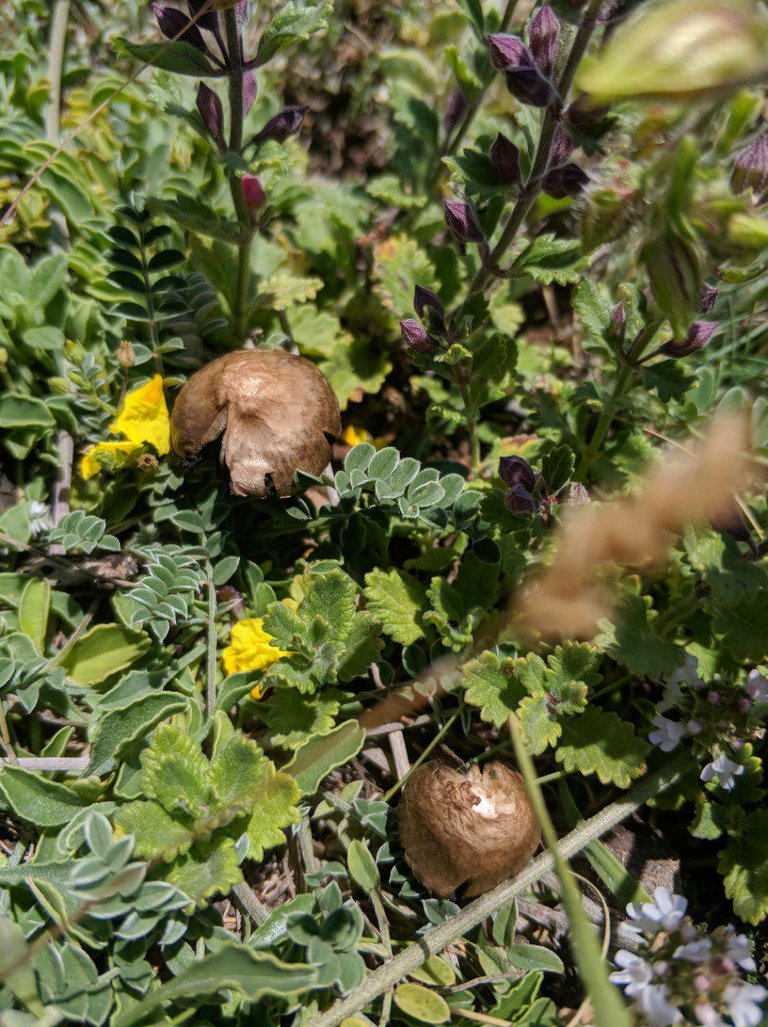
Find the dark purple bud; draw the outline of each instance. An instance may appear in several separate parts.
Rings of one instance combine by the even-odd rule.
[[[763,133],[736,155],[731,181],[735,189],[740,192],[749,188],[760,196],[768,190],[768,133]]]
[[[508,138],[499,132],[491,147],[489,155],[492,164],[500,179],[504,184],[517,185],[521,183],[520,160],[519,150]]]
[[[198,88],[196,104],[204,125],[210,134],[220,146],[224,145],[223,129],[224,125],[224,115],[222,102],[216,93],[208,87],[205,83],[201,82]]]
[[[555,129],[552,142],[550,154],[550,163],[552,167],[560,166],[566,163],[574,150],[574,145],[568,132],[561,121]]]
[[[430,337],[418,320],[414,319],[404,319],[400,323],[401,338],[404,344],[409,348],[419,353],[425,354],[432,352],[438,345],[437,341]]]
[[[468,105],[463,93],[459,90],[450,94],[447,100],[443,120],[443,125],[447,134],[451,133],[466,112]]]
[[[457,241],[461,243],[479,243],[484,241],[484,236],[481,228],[470,206],[462,201],[445,201],[443,207],[446,224]]]
[[[197,14],[207,6],[209,9],[196,20],[195,24],[200,28],[209,31],[215,31],[218,27],[218,14],[213,8],[213,0],[187,0],[187,6],[191,16],[194,18]]]
[[[548,4],[544,3],[529,24],[529,36],[530,48],[534,58],[539,67],[545,75],[550,76],[554,68],[556,57],[560,23],[558,19]]]
[[[486,41],[491,63],[498,70],[505,70],[509,67],[524,64],[533,65],[534,63],[532,55],[523,42],[518,36],[500,33],[487,36]]]
[[[684,357],[696,352],[706,346],[719,326],[717,322],[705,321],[697,321],[692,324],[684,340],[678,343],[671,341],[664,345],[662,352],[676,358]]]
[[[199,28],[182,12],[174,8],[164,6],[154,0],[151,5],[156,17],[161,32],[168,38],[174,40],[178,38],[200,50],[207,53],[208,51]]]
[[[610,315],[610,330],[612,337],[615,341],[620,342],[624,340],[627,320],[626,302],[622,300],[612,308]]]
[[[562,488],[558,496],[558,502],[573,506],[586,504],[590,502],[589,494],[585,486],[577,482],[572,482]]]
[[[258,86],[255,73],[251,69],[247,69],[244,73],[243,78],[243,106],[245,115],[249,112],[256,98],[258,90]]]
[[[581,193],[589,181],[589,176],[577,164],[569,163],[548,172],[543,181],[543,188],[551,197],[558,199],[573,197]]]
[[[535,473],[528,462],[521,457],[512,455],[500,458],[499,463],[499,474],[504,483],[511,488],[517,485],[522,485],[529,490],[534,488],[535,482]]]
[[[505,505],[511,513],[522,516],[528,516],[536,512],[536,503],[523,484],[516,484],[509,488],[504,499]]]
[[[581,94],[566,110],[564,117],[568,125],[581,132],[587,132],[601,121],[610,111],[609,106],[596,106],[591,103],[587,94]]]
[[[700,313],[706,314],[710,312],[714,306],[717,300],[720,291],[714,286],[705,283],[702,289],[698,309]]]
[[[707,698],[707,702],[711,705],[717,707],[721,705],[721,698],[720,694],[716,691],[713,690],[708,692]]]
[[[251,211],[255,211],[261,208],[266,202],[267,197],[258,177],[249,173],[242,175],[242,183],[243,193],[246,203]]]
[[[555,101],[557,94],[551,83],[534,64],[522,64],[505,69],[504,73],[508,91],[523,104],[543,108],[547,107]]]
[[[421,286],[417,284],[414,290],[414,309],[418,316],[423,318],[425,310],[428,308],[434,311],[442,321],[444,314],[444,308],[440,299],[433,291]]]
[[[260,132],[250,141],[255,144],[270,140],[282,143],[290,136],[295,134],[300,130],[307,108],[303,106],[293,105],[285,108],[267,122]]]
[[[752,705],[752,703],[750,699],[746,697],[742,697],[738,699],[737,704],[738,708],[741,713],[746,714],[750,712]]]

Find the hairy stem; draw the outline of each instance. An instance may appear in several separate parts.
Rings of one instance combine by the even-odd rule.
[[[241,178],[231,173],[229,183],[233,205],[240,227],[240,240],[238,244],[238,269],[231,311],[232,319],[232,330],[238,342],[244,337],[249,275],[250,251],[254,232],[251,217],[245,198]],[[229,97],[230,119],[229,151],[240,156],[243,148],[244,109],[243,104],[243,69],[240,32],[234,7],[224,11],[224,16],[229,67]]]
[[[216,706],[217,643],[216,624],[217,600],[215,585],[213,579],[213,571],[210,561],[206,561],[206,572],[208,597],[207,620],[207,647],[206,670],[206,708],[208,717],[212,717]]]
[[[500,261],[515,238],[534,202],[541,191],[543,178],[550,160],[551,148],[560,114],[560,107],[551,106],[546,109],[533,165],[527,180],[521,191],[498,241],[483,261],[470,286],[469,295],[483,291],[496,272]],[[597,19],[603,0],[590,0],[582,18],[557,86],[561,101],[565,103],[577,70],[597,23]]]
[[[323,1014],[313,1020],[313,1027],[338,1027],[342,1020],[367,1006],[402,978],[451,943],[482,923],[485,919],[531,886],[555,867],[552,853],[546,852],[537,857],[516,877],[503,883],[467,905],[464,909],[427,933],[372,973],[344,999],[337,1002]],[[590,843],[616,826],[649,800],[674,784],[691,767],[691,756],[682,753],[639,783],[623,797],[578,826],[559,842],[559,852],[564,859],[572,857]]]
[[[50,26],[48,76],[50,83],[50,93],[45,115],[46,139],[53,144],[58,143],[60,128],[61,83],[66,43],[66,39],[70,9],[70,0],[55,0]]]

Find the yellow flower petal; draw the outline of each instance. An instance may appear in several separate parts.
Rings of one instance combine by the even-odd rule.
[[[109,427],[114,434],[122,433],[132,443],[138,446],[143,443],[151,443],[160,455],[166,455],[170,449],[170,421],[163,389],[163,378],[157,374],[148,383],[128,393],[115,420]]]
[[[281,659],[292,654],[271,645],[272,636],[263,629],[263,618],[246,618],[234,624],[231,632],[230,644],[222,653],[223,666],[226,673],[231,674],[242,671],[259,670],[265,669]],[[260,694],[253,698],[260,698]]]
[[[343,442],[352,447],[361,443],[371,440],[372,436],[365,428],[355,426],[350,424],[346,426],[340,437]]]
[[[90,447],[84,454],[81,461],[81,476],[87,480],[98,474],[103,468],[102,462],[98,459],[100,455],[109,455],[118,463],[124,463],[127,458],[142,447],[130,441],[102,441]]]

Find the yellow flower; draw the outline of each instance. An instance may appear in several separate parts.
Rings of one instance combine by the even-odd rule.
[[[364,442],[369,442],[378,450],[382,448],[388,444],[386,440],[379,437],[375,438],[363,427],[352,425],[347,425],[342,433],[340,437],[341,441],[352,447]]]
[[[125,435],[128,440],[138,446],[144,443],[151,443],[160,455],[166,455],[170,449],[170,421],[163,390],[163,378],[156,374],[151,381],[129,393],[126,397],[116,419],[109,427],[113,433]]]
[[[148,383],[134,390],[127,395],[115,420],[108,428],[112,433],[124,435],[127,441],[103,441],[95,444],[86,451],[81,462],[81,475],[87,480],[100,472],[103,463],[99,460],[99,455],[109,455],[119,463],[123,463],[134,453],[140,450],[145,443],[150,443],[161,456],[170,452],[170,421],[163,389],[163,378],[156,374]]]
[[[96,444],[88,449],[83,456],[81,462],[81,474],[86,481],[102,471],[102,462],[97,458],[102,454],[112,457],[118,465],[125,462],[129,456],[139,448],[133,442],[119,441],[104,441]]]
[[[230,645],[222,652],[222,661],[225,672],[229,675],[237,672],[255,670],[264,670],[291,653],[271,645],[272,636],[263,629],[263,618],[247,618],[235,623],[231,630]],[[257,685],[251,691],[251,696],[255,699],[261,698],[261,691]]]

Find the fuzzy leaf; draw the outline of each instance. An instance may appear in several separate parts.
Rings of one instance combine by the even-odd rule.
[[[150,745],[140,754],[143,771],[141,778],[142,790],[147,797],[154,799],[171,814],[177,809],[193,816],[199,815],[207,803],[211,784],[208,764],[198,742],[173,725],[164,725],[158,728]]]
[[[412,575],[394,568],[387,571],[377,568],[366,575],[364,595],[369,609],[382,624],[384,632],[403,645],[410,645],[424,636],[421,620],[421,613],[425,600],[425,589]]]
[[[121,807],[115,817],[115,823],[126,834],[131,834],[135,836],[134,855],[151,859],[158,858],[168,861],[189,848],[194,838],[189,825],[178,816],[169,814],[157,802],[140,800]]]
[[[340,704],[339,693],[332,690],[327,690],[312,697],[298,696],[292,691],[276,688],[267,701],[260,703],[259,712],[270,729],[272,743],[283,748],[294,750],[305,744],[310,738],[327,734],[333,727]]]
[[[733,902],[734,912],[742,919],[753,924],[758,924],[768,916],[768,810],[757,810],[751,814],[747,830],[730,840],[728,846],[719,855],[718,870],[723,874],[726,894]]]
[[[119,624],[100,624],[86,632],[60,661],[70,678],[78,684],[85,685],[94,685],[102,682],[113,674],[124,669],[140,658],[150,646],[151,642],[147,634],[134,632]]]
[[[653,628],[648,619],[648,609],[640,596],[630,596],[622,602],[617,615],[617,623],[603,623],[603,630],[594,643],[633,673],[646,674],[654,679],[672,671],[684,662],[685,651],[679,646],[662,638]]]
[[[269,762],[255,742],[236,733],[211,762],[210,769],[214,800],[210,814],[204,819],[209,828],[226,824],[242,814],[249,813],[261,802]]]
[[[262,860],[265,849],[283,844],[284,840],[283,828],[300,821],[301,816],[296,804],[300,796],[299,788],[295,780],[286,773],[276,773],[273,767],[271,763],[263,775],[260,787],[258,805],[245,827],[250,843],[248,858],[255,861]]]
[[[525,694],[523,685],[515,673],[515,662],[512,658],[501,659],[493,653],[486,651],[478,657],[467,662],[462,669],[462,681],[465,687],[465,699],[469,704],[480,707],[482,719],[501,727],[512,713],[516,711],[519,703]]]
[[[583,269],[589,265],[589,258],[582,255],[578,240],[557,238],[549,233],[537,237],[516,259],[513,263],[514,270],[529,276],[541,284],[548,285],[554,282],[562,286],[579,281]]]
[[[230,838],[222,835],[205,843],[197,845],[175,859],[165,873],[165,880],[188,896],[197,908],[202,906],[206,899],[217,893],[228,893],[232,886],[243,881],[234,841]]]
[[[0,789],[3,797],[15,814],[39,827],[55,827],[68,823],[76,813],[85,807],[87,803],[66,786],[42,777],[37,773],[17,766],[6,764],[0,767]]]
[[[560,743],[554,755],[568,773],[575,770],[585,775],[595,773],[603,784],[613,783],[622,788],[630,787],[631,781],[645,770],[645,757],[648,751],[648,745],[636,736],[632,725],[623,721],[614,713],[603,711],[596,707],[589,707],[580,716],[564,722]]]
[[[322,780],[333,770],[354,757],[360,750],[365,740],[365,732],[355,720],[349,720],[340,725],[326,736],[310,739],[283,769],[294,777],[302,794],[310,796],[316,792]]]

